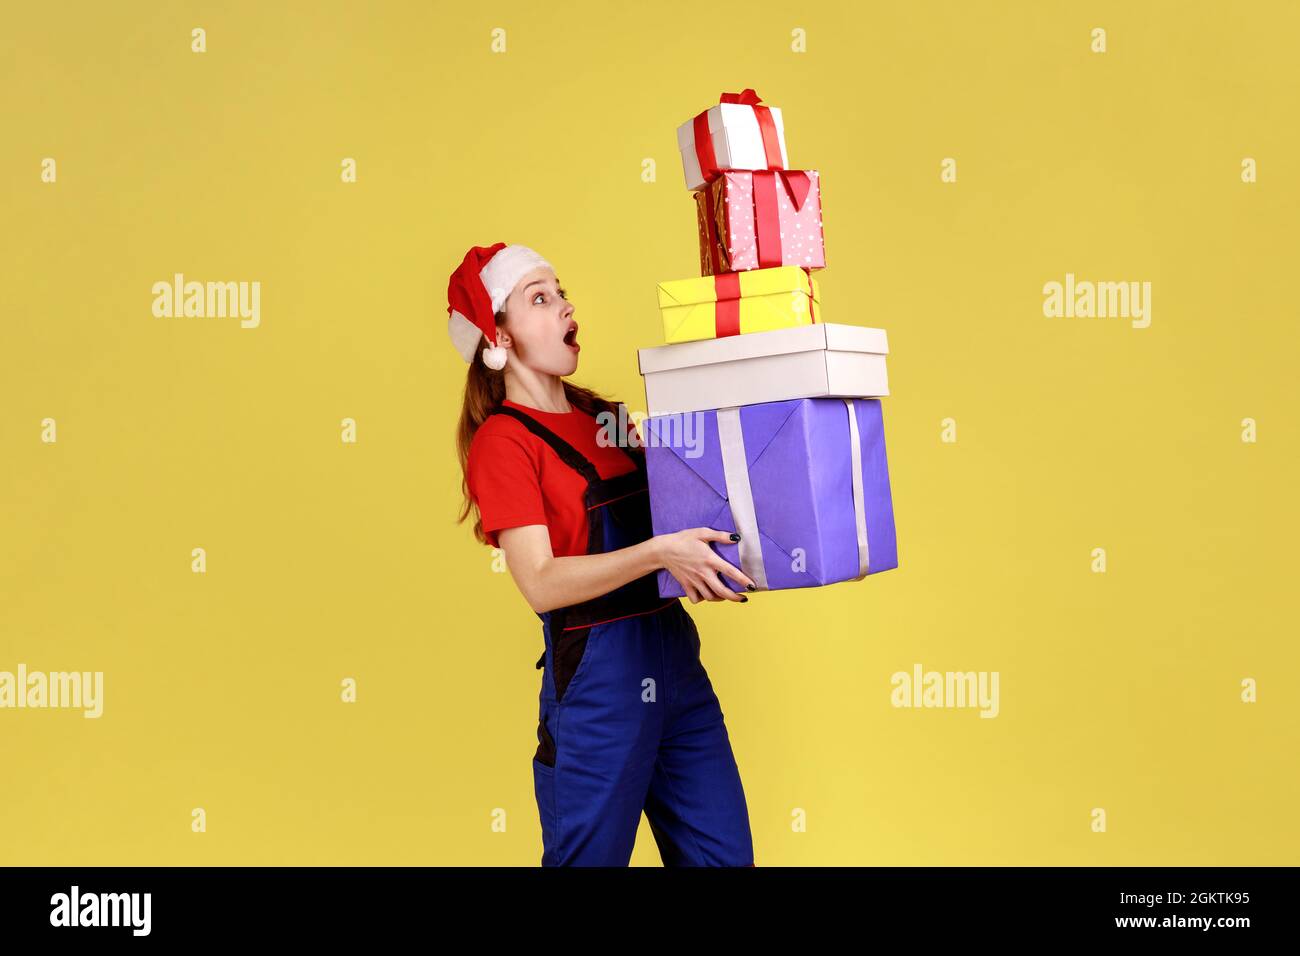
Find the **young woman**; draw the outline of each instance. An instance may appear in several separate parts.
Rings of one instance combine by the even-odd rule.
[[[719,703],[699,656],[700,640],[692,619],[676,598],[659,598],[655,573],[664,567],[681,583],[690,600],[749,600],[723,584],[722,574],[753,590],[753,581],[710,549],[710,541],[739,540],[737,535],[702,527],[656,537],[652,534],[643,450],[630,435],[600,441],[602,411],[617,414],[618,405],[565,380],[578,366],[576,313],[550,264],[527,246],[499,244],[472,247],[449,282],[449,334],[469,368],[457,440],[466,497],[460,521],[474,514],[477,540],[501,549],[521,594],[541,619],[544,643],[537,746],[532,765],[543,839],[542,865],[628,865],[643,810],[666,865],[753,866],[754,860],[746,801]]]

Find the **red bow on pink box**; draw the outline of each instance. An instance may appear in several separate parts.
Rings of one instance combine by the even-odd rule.
[[[753,171],[726,171],[734,177],[750,177],[752,184],[752,214],[758,268],[771,268],[784,264],[778,196],[782,189],[797,212],[802,210],[811,192],[812,176],[805,170],[757,170]],[[731,270],[727,233],[729,218],[726,195],[726,181],[715,181],[696,193],[702,236],[702,274],[715,274]]]
[[[752,172],[756,242],[760,268],[767,268],[782,265],[782,247],[779,214],[777,202],[777,188],[784,188],[795,209],[801,210],[811,189],[811,178],[806,171],[769,170]]]

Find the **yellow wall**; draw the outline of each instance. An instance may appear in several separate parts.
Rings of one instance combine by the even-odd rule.
[[[1297,504],[1295,236],[1300,188],[1295,5],[1281,0],[1240,9],[1209,3],[749,3],[711,13],[697,4],[231,3],[30,3],[9,11],[0,61],[3,342],[0,346],[0,669],[104,671],[104,713],[0,709],[0,862],[15,864],[536,864],[542,851],[531,777],[542,639],[537,619],[463,525],[452,436],[465,369],[445,335],[447,277],[471,243],[525,242],[555,262],[583,326],[579,381],[644,407],[634,350],[662,343],[655,283],[698,273],[694,209],[675,149],[675,127],[727,91],[751,87],[784,112],[791,165],[821,171],[828,269],[818,274],[826,320],[887,328],[892,391],[884,410],[902,566],[862,582],[693,607],[748,793],[758,864],[1296,864],[1297,858],[1295,555]],[[892,707],[890,675],[919,664],[927,670],[999,672],[1000,713]],[[189,279],[260,282],[260,321],[154,317],[152,285],[180,272]],[[1151,282],[1151,323],[1044,316],[1044,283],[1078,280]],[[632,863],[659,864],[645,821]],[[340,702],[340,681],[358,681],[357,703]],[[340,182],[344,157],[356,158],[357,183]],[[357,443],[340,440],[342,419],[356,419]],[[191,52],[192,28],[206,29],[206,53]],[[1257,160],[1258,182],[1242,182],[1243,158]],[[941,182],[943,158],[956,159],[957,182]]]

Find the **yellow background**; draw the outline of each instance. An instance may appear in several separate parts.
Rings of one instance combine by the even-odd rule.
[[[675,127],[728,91],[750,87],[784,112],[791,166],[821,171],[828,268],[818,274],[827,320],[887,328],[891,347],[886,429],[902,566],[861,582],[692,607],[743,775],[759,864],[1297,864],[1296,416],[1297,6],[1277,1],[1240,10],[1213,3],[750,3],[709,11],[697,4],[45,3],[13,7],[1,43],[4,337],[0,381],[0,669],[104,670],[106,712],[0,711],[0,862],[12,864],[537,864],[542,850],[529,763],[535,746],[541,627],[508,578],[455,519],[460,482],[451,439],[466,368],[445,335],[447,277],[471,243],[525,242],[555,262],[583,324],[578,381],[644,407],[634,350],[663,342],[655,284],[697,273],[696,221],[675,148]],[[151,285],[178,272],[195,281],[261,281],[262,326],[243,330],[234,319],[153,318]],[[1001,714],[892,708],[890,674],[925,669],[999,671]],[[1152,322],[1044,318],[1042,285],[1078,279],[1152,282]],[[633,864],[659,864],[643,820]],[[339,702],[344,677],[360,682],[357,704]],[[358,183],[340,182],[342,158],[357,158]],[[958,182],[940,183],[942,158],[958,160]],[[342,418],[357,419],[357,444],[340,442]],[[207,53],[191,53],[191,28],[207,29]],[[207,549],[207,574],[190,572],[193,547]],[[57,159],[58,183],[39,181],[44,157]],[[1090,52],[1092,28],[1107,29],[1107,53]],[[1258,183],[1240,181],[1245,156],[1258,160]],[[1240,701],[1242,679],[1258,681],[1258,703]],[[40,442],[43,418],[57,420],[57,444]],[[1107,549],[1107,573],[1090,571],[1094,547]],[[207,833],[190,832],[194,807],[207,810]],[[1258,443],[1240,440],[1245,417],[1258,421]],[[490,52],[494,27],[506,29],[506,53]],[[807,53],[791,52],[792,30],[806,30]],[[1107,832],[1091,831],[1094,807],[1106,809]]]

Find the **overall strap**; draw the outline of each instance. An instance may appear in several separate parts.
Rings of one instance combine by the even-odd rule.
[[[504,414],[516,419],[550,446],[564,463],[576,470],[590,483],[601,481],[594,465],[572,446],[551,430],[527,414],[508,406],[500,406],[491,414]]]

